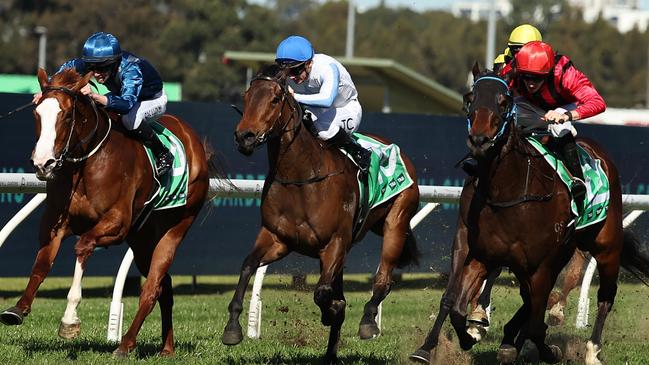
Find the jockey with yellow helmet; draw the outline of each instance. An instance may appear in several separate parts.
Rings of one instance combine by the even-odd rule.
[[[574,137],[578,134],[571,122],[577,120],[591,117],[605,111],[606,107],[604,100],[587,77],[573,65],[569,58],[555,53],[549,44],[539,41],[533,41],[525,44],[516,54],[514,63],[515,77],[512,81],[514,91],[523,98],[546,111],[544,119],[553,123],[547,127],[555,139],[556,144],[568,169],[573,176],[572,193],[575,200],[583,200],[586,190],[583,180],[583,174]],[[576,106],[574,110],[567,110],[562,107],[571,104]]]
[[[508,46],[505,52],[505,65],[500,70],[499,75],[504,76],[512,72],[511,62],[523,45],[532,41],[542,41],[542,36],[539,30],[535,27],[529,24],[522,24],[513,29],[508,40]]]
[[[304,37],[293,35],[283,40],[278,46],[276,52],[276,63],[286,71],[289,89],[298,103],[306,106],[307,114],[312,118],[313,126],[317,132],[317,137],[326,141],[331,145],[343,148],[353,159],[359,167],[362,178],[366,175],[370,161],[370,151],[364,148],[349,135],[358,129],[362,115],[362,109],[358,99],[358,93],[349,73],[342,64],[335,59],[325,54],[315,53],[310,42]]]
[[[70,68],[74,68],[82,75],[91,71],[96,81],[105,85],[110,92],[104,95],[94,93],[88,84],[79,91],[107,109],[120,114],[122,122],[130,134],[152,150],[157,162],[156,175],[161,176],[170,171],[173,165],[173,155],[159,139],[148,122],[156,120],[166,111],[167,97],[163,90],[163,82],[158,72],[148,61],[133,54],[122,50],[116,37],[110,33],[98,32],[91,35],[84,44],[81,58],[75,58],[64,63],[57,72]],[[34,97],[33,103],[39,103],[42,93],[37,93]]]

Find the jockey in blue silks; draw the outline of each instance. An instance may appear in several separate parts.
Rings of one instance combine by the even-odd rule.
[[[110,92],[104,95],[94,93],[88,85],[82,88],[81,92],[93,99],[96,103],[105,106],[106,110],[115,112],[121,115],[123,124],[130,134],[152,150],[157,162],[156,175],[161,176],[168,172],[173,166],[173,156],[160,140],[150,126],[149,122],[157,120],[166,110],[167,98],[163,90],[163,83],[158,72],[148,61],[133,54],[122,50],[116,37],[109,33],[99,32],[90,36],[84,44],[81,58],[75,58],[64,63],[57,72],[70,68],[74,68],[82,75],[91,71],[96,81],[105,85]],[[41,99],[41,93],[37,93],[33,98],[36,104]]]

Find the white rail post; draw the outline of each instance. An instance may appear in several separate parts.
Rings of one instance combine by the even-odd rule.
[[[264,279],[268,266],[264,265],[256,270],[249,310],[247,336],[253,339],[259,339],[261,334],[261,324],[262,308],[261,291]]]
[[[123,311],[123,307],[122,298],[124,285],[128,272],[133,260],[133,251],[129,248],[124,257],[119,268],[115,281],[112,299],[110,306],[108,323],[107,338],[107,342],[119,343],[122,335]]]
[[[585,328],[588,323],[589,301],[589,291],[592,280],[597,264],[595,258],[591,257],[583,277],[578,304],[578,309],[575,326],[579,329]],[[625,228],[636,220],[645,211],[641,210],[633,210],[623,219],[623,228]]]
[[[45,193],[38,193],[9,220],[5,226],[0,231],[0,247],[2,246],[8,237],[20,223],[22,223],[42,202],[46,200],[47,194]]]

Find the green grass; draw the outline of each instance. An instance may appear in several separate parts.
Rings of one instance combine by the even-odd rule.
[[[112,288],[112,278],[84,278],[84,297],[78,311],[83,325],[80,337],[71,341],[61,340],[56,334],[66,303],[66,295],[71,278],[50,278],[42,286],[31,313],[20,327],[0,327],[0,364],[133,364],[318,364],[325,349],[329,330],[319,323],[320,313],[312,298],[312,290],[317,278],[308,276],[308,291],[292,290],[289,276],[269,275],[262,293],[263,305],[262,336],[260,340],[245,339],[239,346],[229,347],[221,344],[220,339],[227,317],[227,308],[237,277],[198,277],[198,287],[192,288],[190,277],[175,277],[174,333],[177,353],[174,358],[161,358],[156,355],[160,345],[160,316],[157,308],[148,318],[138,336],[138,347],[126,362],[112,359],[111,353],[115,346],[106,343],[107,314]],[[383,308],[383,335],[375,340],[361,341],[356,335],[364,304],[369,298],[370,284],[368,275],[350,275],[345,279],[346,296],[348,303],[339,354],[343,364],[395,364],[408,363],[407,356],[420,345],[433,323],[430,312],[437,310],[444,283],[437,275],[406,274],[385,301]],[[646,364],[649,358],[649,315],[645,310],[649,289],[638,284],[620,284],[617,302],[607,321],[604,334],[604,349],[600,357],[608,364]],[[511,276],[503,276],[494,289],[493,325],[486,339],[454,363],[497,364],[495,356],[502,334],[502,327],[521,304],[517,288]],[[577,290],[569,302],[567,325],[549,330],[549,343],[564,344],[584,343],[592,329],[577,330],[574,326]],[[1,278],[0,309],[13,306],[28,280],[24,278]],[[138,298],[128,296],[125,300],[125,332],[137,308]],[[249,290],[241,323],[245,332]],[[592,325],[596,298],[592,297],[589,320]]]

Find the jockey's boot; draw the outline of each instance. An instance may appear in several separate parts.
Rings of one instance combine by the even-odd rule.
[[[158,177],[162,176],[169,172],[173,166],[174,156],[164,144],[160,140],[149,124],[143,121],[138,128],[132,131],[136,138],[142,142],[143,144],[151,149],[156,159],[156,170],[155,172]]]
[[[343,129],[339,129],[336,135],[327,141],[331,144],[331,145],[342,148],[348,153],[349,153],[358,166],[362,178],[366,180],[370,164],[371,154],[369,150],[364,148],[357,142]]]
[[[470,176],[474,176],[474,177],[478,175],[478,164],[477,160],[473,157],[471,155],[460,161],[460,166],[465,173],[466,173]]]
[[[572,134],[568,134],[562,137],[558,140],[564,163],[573,177],[571,189],[571,193],[577,205],[579,213],[580,215],[582,213],[584,201],[587,190],[584,181],[584,176],[579,157],[578,147]]]

